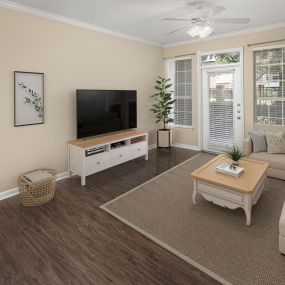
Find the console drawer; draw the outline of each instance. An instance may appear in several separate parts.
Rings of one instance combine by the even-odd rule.
[[[110,166],[118,165],[119,164],[127,161],[128,159],[129,161],[129,146],[125,146],[117,149],[112,149],[110,152]]]
[[[131,145],[130,146],[130,153],[132,158],[134,158],[142,156],[146,154],[147,152],[147,142],[144,141],[144,142],[135,143]]]
[[[96,154],[89,156],[85,158],[85,170],[86,176],[105,169],[109,166],[109,152],[104,152],[102,153]]]

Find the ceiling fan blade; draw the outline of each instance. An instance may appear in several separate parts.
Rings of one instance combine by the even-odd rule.
[[[218,14],[224,11],[225,9],[225,8],[221,6],[216,6],[216,5],[208,9],[202,10],[201,11],[201,16],[207,18],[212,18]]]
[[[190,6],[194,7],[198,9],[203,9],[211,7],[215,6],[213,5],[215,4],[211,3],[201,0],[203,1],[198,0],[198,1],[187,2],[186,5],[186,6]]]
[[[250,22],[250,19],[248,18],[218,18],[213,21],[217,24],[246,24]]]
[[[179,28],[170,32],[166,33],[166,35],[170,35],[175,33],[181,30],[188,28],[190,26],[186,26]]]
[[[191,20],[187,19],[175,18],[163,18],[159,20],[168,21],[185,21],[189,22]]]

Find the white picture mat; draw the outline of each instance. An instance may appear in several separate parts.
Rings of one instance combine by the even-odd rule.
[[[30,104],[25,104],[25,96],[30,97],[28,92],[23,88],[18,84],[23,82],[27,87],[31,89],[35,92],[39,94],[42,100],[42,105],[44,108],[44,74],[40,73],[29,73],[15,72],[15,126],[27,125],[34,124],[39,124],[44,122],[44,117],[42,111],[42,116],[39,116],[39,113],[35,111],[34,107]]]

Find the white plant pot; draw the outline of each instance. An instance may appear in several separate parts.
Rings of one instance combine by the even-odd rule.
[[[157,130],[157,147],[160,148],[170,148],[172,144],[172,130],[170,129],[161,129]]]

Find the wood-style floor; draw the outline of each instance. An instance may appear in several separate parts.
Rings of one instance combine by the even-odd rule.
[[[87,186],[81,187],[79,176],[57,182],[56,196],[54,200],[45,205],[32,208],[26,208],[20,205],[18,195],[0,202],[0,284],[17,284],[21,285],[46,284],[51,285],[64,284],[145,284],[219,284],[217,282],[140,234],[103,211],[99,206],[140,184],[178,164],[197,153],[190,150],[174,148],[170,151],[166,150],[151,150],[149,154],[149,161],[140,158],[91,176],[87,178]]]

